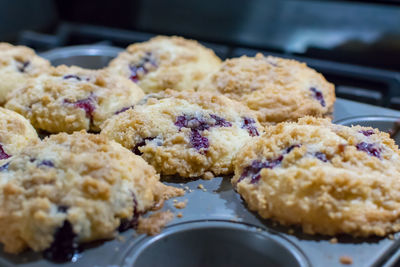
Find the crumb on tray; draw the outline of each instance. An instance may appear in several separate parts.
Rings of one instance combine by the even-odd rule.
[[[187,199],[185,200],[180,202],[174,201],[174,204],[173,204],[175,208],[180,209],[182,209],[186,207],[188,201]]]
[[[351,257],[349,256],[342,256],[340,257],[340,261],[343,265],[344,264],[348,265],[353,264],[353,261]]]
[[[140,233],[144,233],[148,235],[155,235],[161,232],[162,228],[165,227],[166,224],[173,219],[174,215],[170,210],[166,210],[168,211],[154,213],[148,217],[146,218],[139,218],[139,223],[137,228],[137,232]]]
[[[330,241],[331,244],[337,244],[338,243],[338,239],[335,237],[333,238],[331,238]]]

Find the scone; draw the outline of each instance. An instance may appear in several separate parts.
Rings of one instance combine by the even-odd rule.
[[[133,44],[131,45],[115,59],[110,62],[109,69],[114,72],[120,74],[136,83],[147,93],[157,92],[162,91],[168,88],[181,91],[184,90],[195,90],[201,80],[205,78],[207,74],[217,70],[222,62],[211,49],[206,48],[194,40],[190,40],[175,36],[170,37],[164,36],[158,36],[146,42]]]
[[[251,109],[257,112],[259,123],[268,124],[286,121],[295,121],[299,118],[308,115],[318,117],[330,116],[333,111],[333,106],[335,99],[334,85],[327,82],[323,76],[304,64],[297,61],[269,56],[265,58],[262,54],[258,54],[254,57],[250,57],[244,56],[227,60],[222,65],[218,71],[210,75],[199,87],[199,91],[216,91],[245,104]]]
[[[9,159],[13,156],[19,153],[22,149],[28,145],[39,141],[38,135],[35,130],[29,122],[29,121],[19,114],[10,110],[5,109],[0,107],[0,170],[5,167]]]
[[[129,223],[133,224],[137,217],[162,201],[166,190],[180,194],[182,190],[167,186],[159,182],[159,178],[154,169],[143,160],[118,144],[105,138],[82,131],[68,135],[64,133],[53,135],[36,144],[27,147],[18,155],[13,158],[7,168],[0,171],[0,242],[4,244],[4,251],[11,253],[18,253],[29,247],[35,251],[44,251],[44,256],[56,261],[69,260],[74,255],[80,243],[111,238],[115,236],[119,227],[125,228]]]
[[[264,135],[254,139],[241,149],[235,161],[235,173],[232,182],[251,210],[256,211],[264,218],[270,218],[284,225],[300,225],[305,233],[332,235],[345,233],[355,236],[385,235],[400,230],[400,151],[388,134],[375,129],[358,126],[350,127],[332,124],[329,120],[306,117],[299,120],[298,123],[288,122],[266,128]]]
[[[35,128],[51,133],[66,132],[70,133],[74,131],[83,130],[97,132],[100,130],[99,126],[108,118],[136,104],[144,95],[143,91],[139,87],[122,76],[114,75],[105,70],[88,70],[77,67],[58,66],[30,81],[25,87],[15,91],[10,95],[10,99],[6,104],[6,108],[16,111],[29,119]]]
[[[0,42],[0,105],[5,103],[9,93],[24,86],[29,78],[37,76],[37,75],[47,71],[50,66],[49,62],[43,58],[37,56],[33,50],[27,47],[21,46],[14,46],[10,44]]]
[[[202,176],[207,179],[217,175],[229,174],[233,171],[232,160],[241,147],[255,136],[259,135],[262,130],[253,113],[246,107],[221,95],[217,95],[209,93],[198,93],[191,91],[178,92],[170,90],[166,90],[156,98],[148,98],[146,103],[142,105],[137,105],[133,108],[107,120],[102,127],[101,134],[118,142],[135,153],[140,155],[149,163],[155,167],[157,171],[164,175],[172,175],[177,174],[183,177],[195,177]]]

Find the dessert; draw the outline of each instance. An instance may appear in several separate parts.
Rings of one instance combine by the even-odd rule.
[[[147,93],[152,93],[162,91],[168,88],[181,91],[184,90],[195,90],[201,80],[205,78],[207,74],[217,70],[222,62],[212,50],[204,47],[196,41],[174,36],[170,37],[164,36],[157,36],[146,42],[132,44],[123,52],[109,64],[109,69],[115,73],[122,75],[138,85]]]
[[[345,233],[355,236],[386,235],[400,230],[400,151],[388,134],[375,129],[358,126],[350,127],[332,124],[328,119],[306,117],[301,119],[297,123],[289,122],[267,127],[263,135],[250,141],[238,154],[235,163],[235,175],[232,182],[251,210],[256,211],[264,218],[275,220],[285,225],[300,225],[305,233],[332,235]]]
[[[37,56],[33,50],[24,46],[14,46],[10,44],[0,42],[0,104],[4,104],[7,99],[7,95],[11,92],[24,86],[29,79],[47,71],[50,66],[49,62],[43,58]]]
[[[99,135],[88,134],[83,131],[70,135],[63,133],[51,136],[38,143],[28,146],[18,155],[12,158],[7,168],[0,171],[0,242],[4,244],[4,250],[9,253],[18,253],[29,247],[35,251],[43,251],[44,257],[57,261],[70,260],[77,251],[80,243],[98,240],[113,238],[117,232],[131,227],[137,222],[139,215],[158,205],[167,197],[183,194],[182,190],[163,185],[154,169],[143,160],[118,144]]]
[[[157,171],[164,175],[172,175],[177,174],[183,177],[195,177],[202,176],[209,179],[216,175],[228,174],[232,172],[232,160],[242,146],[261,133],[262,129],[251,111],[239,103],[221,95],[209,93],[199,93],[191,91],[178,92],[168,90],[157,96],[148,98],[146,103],[142,105],[137,105],[133,108],[111,118],[104,123],[101,134],[121,144],[136,154],[140,155],[149,163],[155,167]]]
[[[52,133],[66,132],[70,133],[74,131],[84,130],[96,132],[100,131],[99,127],[106,119],[135,105],[144,95],[143,91],[136,85],[125,78],[111,73],[105,70],[88,70],[73,66],[69,67],[63,65],[55,68],[51,68],[48,73],[44,73],[33,79],[24,87],[11,93],[9,101],[6,104],[6,108],[16,111],[29,119],[35,128]]]
[[[39,140],[38,136],[35,130],[29,122],[29,121],[19,114],[10,110],[5,109],[0,107],[0,170],[7,167],[8,163],[7,162],[15,155],[19,153],[23,148],[32,143],[38,142]]]
[[[257,113],[257,117],[260,123],[267,124],[272,124],[285,121],[296,121],[297,119],[307,115],[318,117],[328,117],[332,115],[335,98],[334,86],[325,80],[323,76],[304,64],[297,61],[269,56],[265,58],[262,54],[258,54],[254,57],[243,56],[239,58],[225,60],[219,70],[208,76],[199,87],[199,91],[209,91],[222,93],[230,98],[241,102]]]

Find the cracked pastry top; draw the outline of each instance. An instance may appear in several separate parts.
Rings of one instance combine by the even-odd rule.
[[[109,72],[105,70],[88,70],[73,66],[69,67],[63,65],[55,68],[51,68],[49,72],[40,75],[32,80],[24,87],[13,92],[5,106],[7,108],[17,112],[28,118],[35,128],[51,133],[66,132],[70,133],[74,131],[84,130],[96,132],[100,130],[99,126],[108,118],[136,104],[144,95],[143,91],[136,85],[125,78],[117,75],[113,75]]]
[[[40,141],[36,131],[29,122],[28,120],[19,114],[13,111],[0,107],[0,163],[3,167],[0,166],[0,170],[6,166],[8,161],[15,155],[19,153],[22,149],[30,144]]]
[[[350,127],[332,124],[328,119],[305,117],[296,122],[281,123],[274,126],[266,127],[265,132],[262,136],[253,139],[240,150],[235,161],[235,174],[232,181],[237,191],[247,203],[250,209],[256,211],[264,218],[275,220],[285,225],[300,225],[305,233],[333,235],[343,233],[358,236],[376,235],[381,236],[400,230],[400,151],[388,134],[372,128],[357,126]]]
[[[18,253],[28,248],[37,251],[43,251],[45,257],[56,261],[69,260],[80,243],[111,238],[117,233],[130,227],[137,221],[139,215],[156,206],[170,196],[183,194],[182,190],[159,183],[159,177],[155,170],[140,157],[135,155],[117,143],[100,136],[81,131],[69,135],[65,133],[50,136],[42,141],[25,147],[20,154],[12,158],[8,165],[0,169],[0,242],[4,244],[4,251],[11,253]]]
[[[163,175],[172,175],[177,174],[183,177],[198,177],[211,178],[215,175],[222,175],[232,173],[232,160],[243,145],[262,132],[262,128],[257,121],[254,114],[245,106],[222,95],[203,92],[184,91],[180,92],[168,90],[155,96],[149,96],[146,103],[139,105],[107,120],[102,127],[101,134],[120,143],[133,152],[140,155]]]
[[[219,70],[208,76],[199,87],[199,91],[214,91],[224,94],[230,98],[241,102],[257,113],[257,117],[260,123],[265,124],[272,124],[285,121],[295,121],[299,118],[308,115],[318,117],[331,116],[333,111],[333,105],[335,101],[335,96],[334,85],[328,82],[321,74],[301,63],[297,61],[269,56],[265,57],[260,53],[253,57],[244,56],[237,58],[229,59],[223,62]]]
[[[14,46],[10,44],[0,42],[0,104],[4,104],[6,101],[9,93],[22,87],[26,84],[27,80],[40,74],[47,71],[51,64],[47,60],[36,55],[32,49],[24,46]]]
[[[210,73],[217,70],[222,62],[212,50],[205,47],[194,40],[185,39],[177,36],[157,36],[146,42],[131,44],[125,51],[120,53],[117,58],[111,61],[109,65],[110,70],[127,78],[141,87],[147,93],[153,93],[165,90],[167,88],[180,91],[185,90],[195,90],[203,79]]]

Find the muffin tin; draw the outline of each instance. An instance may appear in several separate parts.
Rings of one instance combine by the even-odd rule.
[[[229,177],[218,177],[211,180],[167,180],[167,184],[183,188],[187,191],[186,195],[175,199],[179,201],[189,200],[185,209],[175,209],[173,200],[167,201],[162,210],[170,210],[176,214],[181,213],[181,218],[175,217],[158,236],[137,235],[134,230],[128,230],[113,240],[86,244],[83,252],[75,257],[73,261],[62,264],[62,266],[93,266],[104,267],[125,266],[130,267],[153,266],[206,266],[210,267],[219,266],[344,266],[339,259],[343,256],[351,257],[354,266],[392,266],[400,255],[397,251],[400,245],[399,234],[394,235],[394,239],[373,237],[369,238],[353,238],[349,236],[337,236],[337,243],[332,242],[331,237],[305,235],[298,229],[279,226],[268,220],[261,219],[257,214],[248,210],[245,204],[231,186]],[[400,116],[400,112],[337,98],[335,105],[334,122],[346,125],[357,124],[374,127],[387,131]],[[41,267],[61,265],[44,260],[40,254],[29,251],[18,255],[0,253],[0,266],[12,266]],[[68,58],[69,47],[65,50],[59,49],[42,54],[56,64],[74,64],[86,67],[90,65],[83,60],[88,57],[84,53],[79,55],[73,53]],[[117,49],[106,47],[93,46],[97,53],[89,56],[97,64],[92,64],[90,68],[100,68],[108,61],[103,58],[110,59],[118,53]],[[91,46],[84,46],[90,51]],[[104,55],[100,52],[104,48]]]

